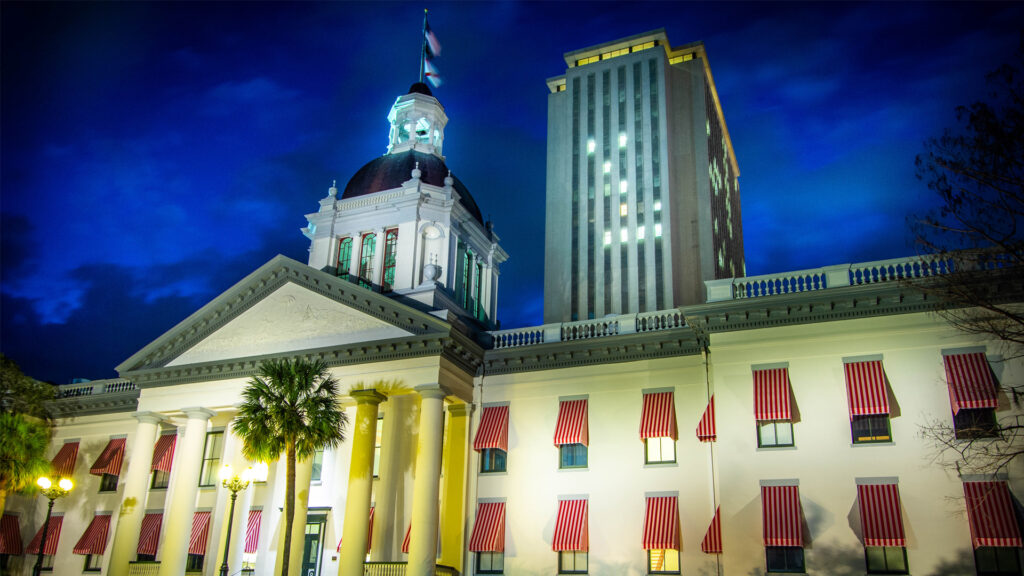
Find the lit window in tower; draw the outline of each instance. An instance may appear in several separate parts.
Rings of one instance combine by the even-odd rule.
[[[591,154],[595,152],[596,148],[596,143],[594,139],[589,139],[587,142],[587,150],[588,154]]]
[[[621,203],[620,206],[620,216],[624,216],[623,217],[628,215],[628,204],[626,203]]]
[[[622,148],[626,147],[627,143],[627,135],[624,133],[620,133],[619,136],[619,147]]]
[[[620,241],[624,243],[629,241],[628,240],[628,229],[624,228],[623,227],[620,231]]]
[[[606,246],[610,245],[612,240],[611,235],[611,231],[605,231],[603,237],[603,244]]]
[[[610,173],[611,169],[611,162],[609,161],[605,161],[603,165],[603,172],[607,174],[608,173]]]
[[[624,194],[628,192],[628,181],[626,180],[622,180],[621,179],[619,188],[620,190],[620,194]]]
[[[661,237],[662,235],[662,227],[661,223],[656,223],[654,228],[655,232],[655,237]]]
[[[642,241],[645,237],[645,227],[641,225],[637,227],[637,239]]]
[[[660,201],[655,201],[653,207],[655,211],[660,211],[662,207],[662,205]]]

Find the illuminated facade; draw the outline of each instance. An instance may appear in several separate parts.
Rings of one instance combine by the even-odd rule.
[[[905,280],[942,272],[940,261],[912,258],[753,277],[702,279],[699,303],[507,330],[492,329],[499,265],[507,258],[466,188],[448,173],[441,150],[447,116],[425,86],[416,85],[392,107],[388,153],[358,170],[341,193],[333,186],[303,230],[311,244],[308,264],[277,256],[116,367],[122,378],[65,387],[57,405],[63,409],[50,450],[55,472],[73,478],[77,487],[57,504],[43,553],[54,574],[169,576],[218,574],[225,555],[230,497],[217,476],[225,463],[243,470],[242,442],[231,429],[243,391],[263,358],[322,359],[339,382],[350,425],[345,443],[299,463],[290,574],[306,576],[549,575],[748,574],[1021,574],[1021,538],[1012,495],[1024,493],[1020,461],[991,478],[959,474],[935,458],[935,445],[921,436],[920,427],[942,422],[986,442],[999,442],[995,422],[1024,416],[998,385],[1024,378],[1024,362],[1004,356],[1000,343],[957,331],[934,314],[934,301]],[[269,478],[239,493],[226,555],[231,574],[279,575],[283,542],[284,464],[271,462]],[[8,574],[31,574],[46,508],[41,498],[9,496],[0,529],[0,563]],[[608,61],[657,69],[664,52],[644,34],[639,48],[610,48]],[[692,56],[668,54],[705,75],[701,49]],[[1024,294],[1024,287],[1002,280],[1006,294]]]
[[[654,311],[704,301],[703,280],[744,275],[744,266],[737,165],[703,44],[695,43],[672,48],[663,29],[565,53],[566,74],[548,80],[548,137],[544,322],[560,322],[601,318],[605,315]]]

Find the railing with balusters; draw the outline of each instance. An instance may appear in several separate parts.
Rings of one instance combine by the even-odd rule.
[[[405,576],[407,563],[405,562],[365,562],[363,576]],[[436,565],[435,570],[435,575],[440,576],[459,576],[459,572],[457,569],[443,565]]]
[[[59,387],[58,399],[100,395],[132,391],[136,390],[136,385],[128,379],[120,378],[114,379],[98,380],[85,383]]]
[[[605,318],[496,331],[489,332],[493,338],[495,349],[513,348],[548,343],[574,341],[681,328],[685,326],[685,320],[678,308],[661,311],[611,316]]]

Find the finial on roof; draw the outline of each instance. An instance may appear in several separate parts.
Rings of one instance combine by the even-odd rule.
[[[449,170],[445,179],[444,178],[444,183],[446,187],[450,187],[454,185],[454,180],[451,174],[451,171]]]
[[[415,161],[415,166],[411,173],[413,179],[417,179],[417,180],[421,178],[422,173],[419,167],[419,161]]]
[[[330,197],[334,197],[336,196],[338,191],[336,185],[336,179],[334,179],[333,181],[332,179],[332,184],[329,190],[328,196]]]

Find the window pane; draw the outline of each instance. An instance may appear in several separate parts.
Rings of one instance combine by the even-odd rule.
[[[758,423],[759,435],[759,442],[760,446],[772,446],[776,445],[775,426],[774,422],[770,421],[762,421]]]
[[[670,437],[661,437],[661,451],[662,461],[669,462],[673,462],[676,460],[675,441]]]
[[[567,572],[574,570],[573,558],[573,554],[570,552],[559,552],[560,560],[560,571]]]
[[[665,571],[676,572],[680,571],[679,560],[679,551],[670,549],[665,551],[665,558],[664,569]]]
[[[792,423],[788,421],[775,421],[775,427],[777,442],[778,446],[788,446],[793,445],[793,438]]]
[[[581,444],[560,445],[560,468],[583,468],[587,467],[587,447]]]
[[[647,462],[657,462],[661,461],[661,443],[659,438],[646,438],[646,458]]]
[[[868,572],[880,571],[884,570],[886,566],[886,560],[885,549],[881,547],[870,546],[865,548],[865,553]]]
[[[311,481],[320,481],[322,477],[322,467],[324,452],[322,449],[316,451],[313,457],[311,477]]]
[[[983,547],[975,549],[975,556],[976,566],[979,573],[984,572],[995,572],[998,568],[998,562],[997,562],[994,548]]]

